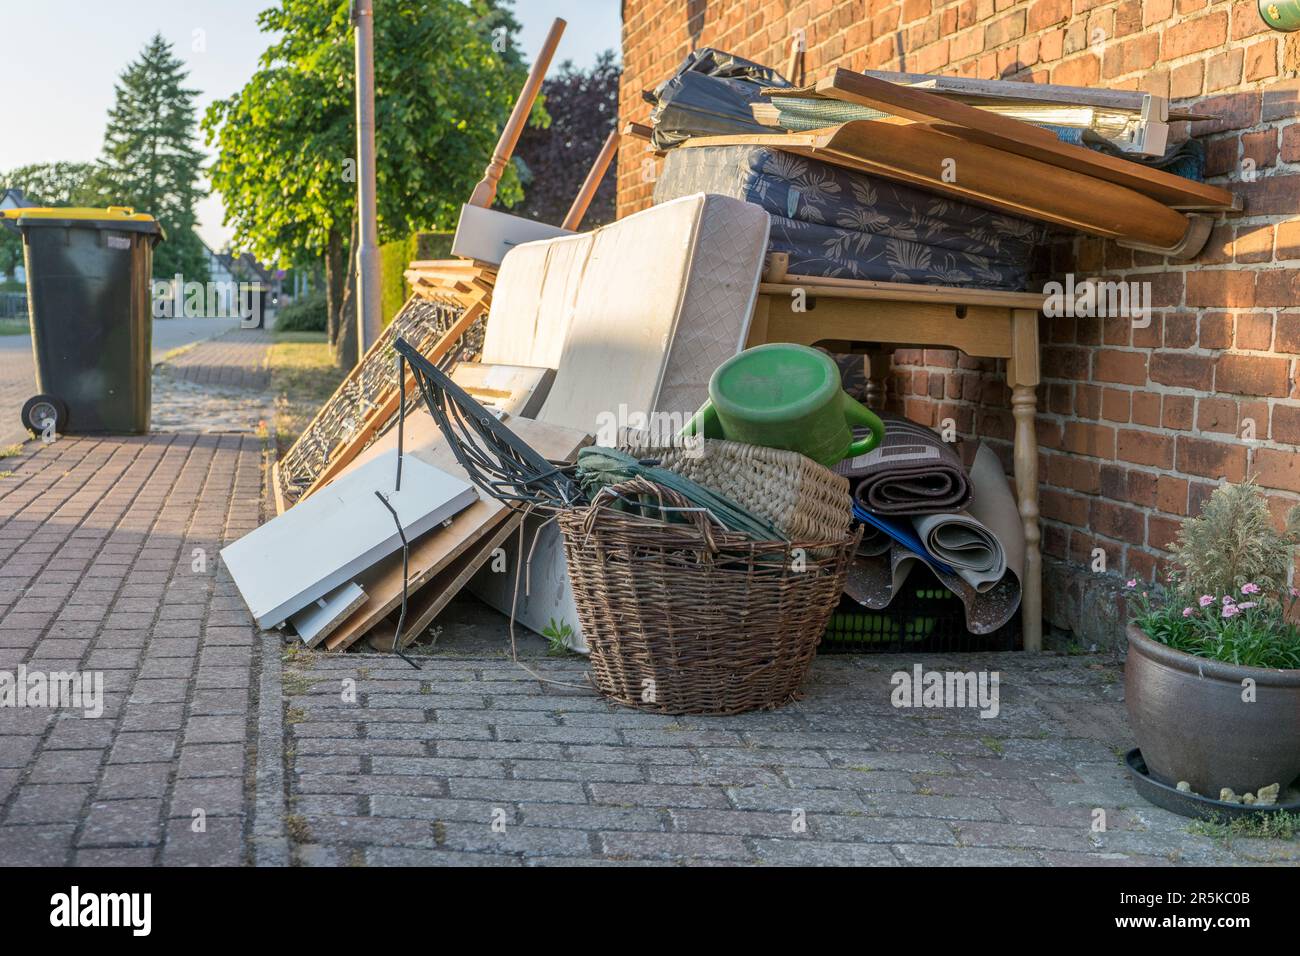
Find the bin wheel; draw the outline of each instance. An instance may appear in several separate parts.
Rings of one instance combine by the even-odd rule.
[[[67,406],[62,400],[48,395],[37,395],[27,400],[22,409],[21,416],[23,425],[37,436],[43,435],[49,422],[53,418],[53,432],[62,433],[67,423]]]

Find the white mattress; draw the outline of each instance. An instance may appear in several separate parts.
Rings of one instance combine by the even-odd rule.
[[[485,339],[483,362],[554,367],[558,372],[538,419],[602,435],[611,417],[622,420],[654,412],[672,412],[682,419],[705,401],[709,376],[720,363],[744,347],[767,246],[769,215],[756,205],[723,196],[696,194],[656,206],[584,235],[524,244],[507,253],[498,276]]]

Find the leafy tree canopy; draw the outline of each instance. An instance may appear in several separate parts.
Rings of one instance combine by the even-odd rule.
[[[208,278],[207,260],[201,240],[193,230],[197,222],[195,204],[205,194],[200,184],[204,156],[196,144],[197,123],[194,99],[198,92],[183,86],[188,73],[161,34],[156,34],[148,43],[139,58],[128,65],[115,86],[115,102],[109,113],[101,164],[103,181],[111,204],[131,206],[160,220],[167,234],[167,241],[158,246],[154,255],[154,276],[167,277],[179,273],[202,282]]]
[[[106,204],[106,192],[97,166],[93,163],[55,162],[22,166],[6,172],[0,172],[0,193],[10,189],[20,190],[28,200],[43,206],[81,206],[94,207]]]
[[[57,162],[45,164],[31,164],[0,173],[0,195],[11,189],[19,190],[27,200],[42,206],[96,206],[107,205],[98,167],[91,163]],[[23,255],[21,238],[9,229],[0,228],[0,274],[13,275],[16,266],[22,265]]]
[[[355,204],[355,155],[354,52],[348,0],[283,0],[258,16],[262,31],[279,36],[261,57],[259,69],[240,92],[211,106],[202,124],[209,142],[220,151],[211,173],[214,186],[222,195],[237,245],[271,262],[325,254],[347,242]],[[381,242],[403,237],[418,229],[452,227],[462,204],[479,179],[525,76],[513,39],[515,23],[507,5],[493,0],[385,0],[375,12],[375,44],[378,212]],[[498,193],[503,202],[516,203],[522,192],[513,169],[508,169]]]

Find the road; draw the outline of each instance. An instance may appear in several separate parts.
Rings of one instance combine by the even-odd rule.
[[[0,336],[0,449],[22,441],[29,437],[18,421],[22,405],[36,391],[31,336]],[[152,360],[156,365],[166,353],[185,346],[212,338],[238,326],[238,319],[216,318],[179,318],[153,321]]]

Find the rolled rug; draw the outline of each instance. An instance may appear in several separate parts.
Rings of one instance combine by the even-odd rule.
[[[969,476],[975,491],[969,514],[933,515],[932,528],[953,527],[954,533],[947,541],[966,541],[966,546],[955,550],[956,555],[974,563],[992,563],[988,571],[963,573],[954,566],[954,574],[931,566],[939,580],[964,602],[967,629],[976,634],[988,634],[1009,621],[1020,605],[1024,555],[1023,527],[1016,503],[996,454],[983,444],[978,450]],[[930,563],[896,539],[882,534],[868,554],[861,546],[846,580],[845,593],[866,607],[877,610],[888,606],[915,564]],[[995,578],[990,576],[998,561],[990,555],[978,558],[979,548],[993,541],[1003,570]],[[955,554],[942,551],[929,553],[931,560],[951,561]],[[919,536],[927,549],[933,546],[924,533]],[[979,588],[970,578],[986,580]],[[980,543],[973,543],[966,535],[978,537]],[[914,523],[920,533],[920,520]]]
[[[885,437],[880,446],[865,454],[841,462],[832,469],[850,479],[855,499],[870,511],[884,515],[908,515],[948,513],[962,510],[971,502],[972,486],[957,450],[929,429],[896,415],[880,414],[885,426]]]
[[[927,553],[933,557],[951,566],[954,572],[979,592],[986,591],[1002,578],[1007,568],[1006,555],[997,537],[981,523],[966,513],[921,516],[913,520],[914,528]]]

